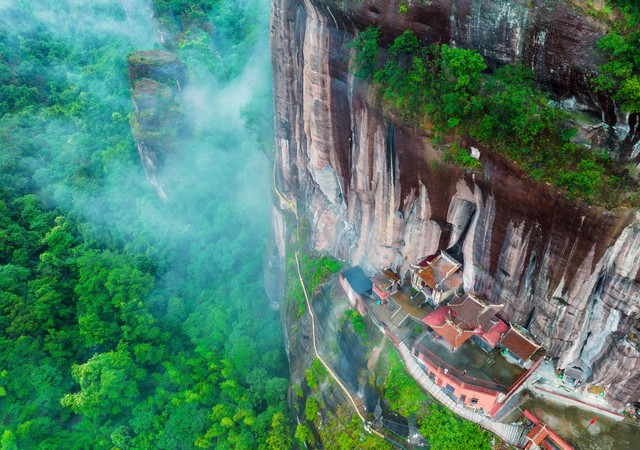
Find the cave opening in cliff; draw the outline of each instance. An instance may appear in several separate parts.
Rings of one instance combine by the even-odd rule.
[[[388,123],[385,143],[386,151],[386,167],[389,177],[395,187],[396,181],[396,152],[395,133],[395,129],[394,124]]]
[[[457,199],[450,203],[450,209],[452,217],[449,222],[449,247],[445,250],[464,265],[464,258],[463,249],[469,230],[472,225],[477,209],[475,203],[462,199]]]

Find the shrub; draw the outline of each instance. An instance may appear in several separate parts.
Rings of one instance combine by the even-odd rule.
[[[473,157],[466,149],[463,149],[458,145],[454,143],[450,147],[444,154],[443,159],[450,159],[459,166],[467,169],[474,170],[481,170],[483,166],[481,162]]]
[[[487,432],[483,431],[479,426],[471,422],[457,419],[453,415],[448,409],[432,404],[431,409],[428,415],[423,421],[420,429],[422,434],[430,443],[432,448],[442,450],[474,449],[481,450],[491,450],[490,436]]]
[[[368,80],[372,79],[376,66],[379,53],[379,47],[378,42],[380,34],[379,28],[373,27],[369,27],[357,35],[355,39],[346,47],[355,51],[354,64],[355,69],[354,73],[356,77]]]

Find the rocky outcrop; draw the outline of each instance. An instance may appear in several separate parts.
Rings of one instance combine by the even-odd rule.
[[[131,125],[147,180],[154,186],[161,198],[166,198],[165,188],[161,181],[160,173],[166,154],[176,150],[176,140],[182,129],[183,113],[178,96],[186,81],[186,68],[176,55],[165,51],[154,50],[150,51],[140,51],[129,54],[127,58],[129,73],[131,95],[136,112],[131,118]]]
[[[639,400],[638,353],[628,344],[640,326],[640,213],[623,209],[611,211],[567,200],[563,195],[532,181],[527,175],[473,141],[466,145],[478,149],[484,170],[473,174],[442,162],[440,152],[431,145],[427,131],[408,127],[385,112],[369,88],[348,74],[348,44],[356,32],[371,24],[379,25],[387,42],[409,27],[425,40],[447,42],[478,49],[494,65],[519,60],[534,70],[539,81],[553,91],[601,113],[614,126],[617,117],[607,101],[592,94],[587,78],[597,63],[592,51],[602,28],[560,2],[491,0],[438,0],[410,3],[408,13],[399,13],[398,2],[367,1],[357,2],[274,0],[272,15],[272,38],[274,93],[276,98],[277,184],[308,218],[312,243],[316,248],[372,270],[389,265],[404,273],[416,259],[447,247],[464,259],[464,287],[505,304],[504,318],[528,327],[562,369],[579,360],[594,371],[588,383],[607,386],[607,398],[617,405]]]

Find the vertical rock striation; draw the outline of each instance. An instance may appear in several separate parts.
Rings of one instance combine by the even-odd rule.
[[[593,58],[593,47],[602,29],[559,1],[439,0],[412,3],[407,14],[398,13],[398,2],[366,1],[274,0],[272,12],[272,45],[277,151],[276,183],[309,220],[312,244],[318,249],[371,269],[392,266],[404,273],[417,258],[448,247],[463,257],[465,288],[506,304],[503,318],[527,326],[563,369],[578,363],[593,370],[589,383],[607,386],[607,399],[617,405],[640,400],[638,336],[640,312],[640,213],[623,209],[612,211],[573,202],[543,185],[536,184],[523,172],[473,141],[467,144],[479,149],[484,172],[472,174],[441,162],[441,154],[431,146],[428,131],[407,127],[382,108],[371,89],[348,74],[348,44],[356,32],[371,24],[379,25],[387,43],[409,27],[428,42],[442,41],[479,50],[493,66],[518,60],[533,69],[539,82],[551,90],[600,114],[614,126],[618,116],[608,103],[590,91],[588,78],[598,61]],[[630,132],[619,141],[621,158],[630,153]]]

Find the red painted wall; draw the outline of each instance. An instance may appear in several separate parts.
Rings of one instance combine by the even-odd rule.
[[[429,374],[434,373],[436,377],[436,384],[444,388],[448,384],[454,387],[453,393],[459,400],[462,395],[467,395],[464,404],[478,409],[482,408],[488,413],[496,403],[499,393],[485,389],[466,384],[458,380],[449,373],[444,373],[443,369],[422,357],[422,355],[418,354],[419,360],[429,369]],[[472,404],[472,398],[478,399],[477,403]]]

